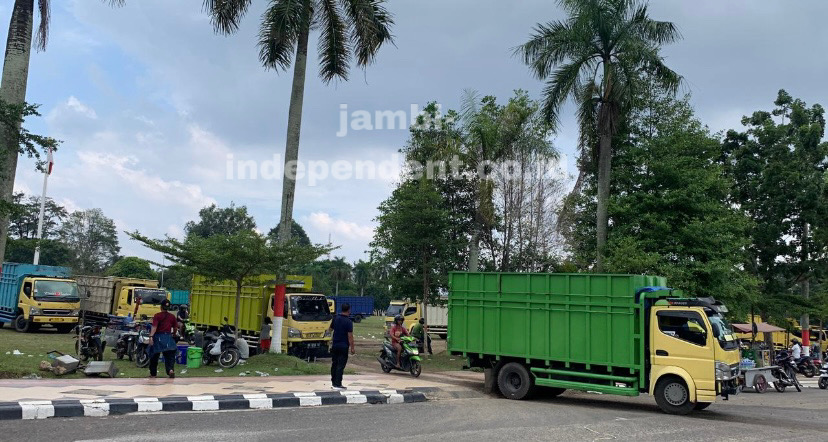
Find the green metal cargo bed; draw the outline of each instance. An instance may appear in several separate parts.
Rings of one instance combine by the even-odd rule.
[[[450,352],[467,356],[505,358],[518,358],[527,362],[534,361],[550,367],[568,368],[574,365],[599,372],[643,374],[644,346],[640,306],[636,302],[636,291],[644,287],[667,285],[664,277],[637,275],[506,273],[484,273],[454,272],[449,275],[449,296],[448,343]]]

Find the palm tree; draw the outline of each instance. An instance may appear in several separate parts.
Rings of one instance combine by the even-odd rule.
[[[364,291],[369,282],[370,277],[372,268],[371,267],[371,263],[361,260],[359,260],[353,267],[353,277],[356,284],[360,292],[360,296],[364,296]]]
[[[338,296],[339,292],[339,285],[341,281],[345,281],[351,278],[351,272],[352,270],[350,264],[344,261],[344,258],[339,257],[332,261],[331,262],[331,266],[329,269],[329,274],[330,278],[334,280],[335,284],[335,295]]]
[[[281,206],[281,218],[278,234],[279,241],[289,241],[291,234],[291,224],[295,192],[295,175],[299,146],[309,35],[311,30],[320,29],[318,54],[320,61],[320,77],[326,84],[335,79],[347,80],[351,63],[355,58],[357,66],[364,67],[374,62],[376,54],[384,43],[394,43],[390,30],[393,23],[392,15],[384,7],[385,0],[271,0],[261,20],[258,45],[262,64],[268,69],[287,70],[293,62],[294,72],[288,119],[283,188]],[[213,26],[217,33],[228,35],[236,31],[252,0],[204,0],[204,7],[210,13]]]
[[[674,92],[681,82],[681,77],[666,66],[659,52],[661,46],[679,39],[680,35],[673,23],[650,19],[646,5],[636,0],[557,0],[570,16],[567,20],[536,25],[530,40],[515,50],[538,79],[546,81],[543,110],[549,121],[557,125],[561,106],[571,97],[578,107],[578,116],[581,133],[581,148],[593,149],[593,156],[598,158],[597,227],[596,271],[603,271],[603,256],[607,238],[612,146],[612,141],[624,112],[636,93],[637,80],[643,71],[667,89]],[[599,140],[596,154],[595,137]]]
[[[35,0],[14,0],[9,27],[0,87],[0,100],[11,105],[21,105],[25,102],[31,51]],[[19,147],[12,133],[4,128],[0,127],[0,186],[0,199],[6,203],[11,203],[18,158]],[[49,34],[50,18],[50,0],[37,0],[40,21],[34,39],[34,46],[39,52],[46,49]],[[4,256],[9,223],[9,218],[7,213],[0,220],[0,257]],[[113,6],[122,6],[125,0],[107,0]]]

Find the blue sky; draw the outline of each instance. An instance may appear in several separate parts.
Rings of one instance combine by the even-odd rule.
[[[49,195],[72,209],[99,207],[116,222],[120,230],[138,230],[151,236],[180,235],[185,222],[195,218],[199,208],[210,203],[247,205],[263,232],[278,222],[281,188],[279,180],[226,180],[226,157],[263,161],[283,153],[291,74],[264,70],[258,62],[255,35],[265,1],[257,1],[236,36],[215,36],[199,0],[129,0],[124,8],[112,9],[99,0],[54,0],[48,51],[32,55],[27,101],[41,104],[44,117],[27,123],[31,130],[64,139],[50,183]],[[465,88],[507,99],[515,89],[525,89],[536,98],[542,87],[511,54],[511,49],[525,40],[536,22],[563,18],[552,0],[527,0],[506,3],[480,0],[394,0],[388,6],[396,17],[396,46],[382,49],[377,64],[364,71],[353,69],[351,81],[322,85],[314,58],[309,65],[300,156],[301,160],[389,160],[405,143],[408,133],[403,129],[350,132],[347,137],[338,137],[340,105],[347,104],[350,111],[408,111],[411,105],[436,100],[446,108],[456,108]],[[796,9],[781,1],[700,1],[660,0],[650,7],[653,18],[674,20],[685,39],[664,49],[668,64],[684,76],[699,117],[715,131],[738,127],[741,115],[769,106],[780,87],[809,102],[828,103],[823,82],[828,31],[820,22],[828,13],[825,2],[798,2]],[[377,205],[392,191],[393,179],[325,181],[313,186],[300,181],[294,215],[315,242],[326,242],[329,236],[341,249],[334,253],[352,260],[362,258],[372,236]],[[571,158],[577,133],[570,109],[565,109],[561,129],[553,143]],[[27,159],[18,168],[17,189],[39,193],[42,179]],[[123,254],[159,258],[121,235]],[[9,23],[10,1],[0,5],[0,23]]]

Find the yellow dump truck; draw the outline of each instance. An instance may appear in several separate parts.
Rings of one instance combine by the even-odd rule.
[[[11,323],[18,332],[36,331],[43,325],[50,325],[56,328],[59,332],[66,333],[70,332],[78,322],[81,294],[75,281],[70,276],[71,270],[65,267],[25,264],[7,262],[2,264],[2,276],[0,280],[0,328],[6,323]]]
[[[124,317],[129,316],[140,318],[144,316],[150,318],[160,311],[160,304],[162,300],[169,299],[169,293],[165,290],[160,288],[157,280],[114,277],[88,276],[77,276],[76,280],[82,293],[89,293],[89,297],[83,301],[82,306],[85,321],[91,320],[101,322],[108,320],[109,315]]]
[[[326,297],[321,294],[309,293],[313,283],[310,277],[288,275],[287,280],[296,282],[287,285],[285,300],[282,333],[282,352],[303,358],[325,356],[329,354],[331,336],[329,332],[332,316]],[[236,284],[232,281],[210,282],[204,277],[196,276],[193,281],[191,293],[191,321],[202,330],[224,325],[224,317],[232,325],[235,315]],[[242,336],[251,346],[258,348],[261,328],[265,317],[273,319],[276,279],[276,275],[262,275],[250,279],[242,288],[238,326]]]

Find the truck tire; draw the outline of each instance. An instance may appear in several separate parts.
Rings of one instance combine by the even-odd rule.
[[[357,315],[354,320],[355,323],[360,323],[362,320],[362,316],[358,315]]]
[[[19,314],[15,319],[14,324],[16,332],[26,333],[33,330],[33,328],[30,321],[26,320],[23,314]]]
[[[447,333],[443,333],[439,334],[440,339],[445,340],[447,339]]]
[[[538,393],[544,397],[549,398],[553,398],[558,396],[564,393],[567,389],[555,387],[545,387]]]
[[[683,380],[676,376],[664,376],[657,381],[654,393],[657,404],[665,413],[679,415],[685,415],[691,412],[695,408],[695,404],[690,401],[689,389]]]
[[[499,371],[497,377],[498,387],[505,398],[516,400],[521,400],[529,397],[534,390],[534,378],[529,372],[525,366],[516,362],[511,362],[504,365]]]

